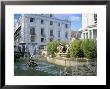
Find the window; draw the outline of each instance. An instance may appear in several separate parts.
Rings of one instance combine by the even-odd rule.
[[[44,42],[44,38],[41,38],[41,42]]]
[[[50,25],[53,25],[53,21],[50,21]]]
[[[52,17],[52,14],[50,14],[50,17]]]
[[[68,32],[65,32],[65,38],[68,38]]]
[[[68,26],[69,25],[65,24],[65,28],[68,28]]]
[[[44,46],[46,45],[40,45],[39,49],[44,49]]]
[[[58,23],[59,28],[60,27],[60,23]]]
[[[35,19],[34,18],[30,18],[30,22],[34,22]]]
[[[58,37],[60,37],[60,31],[58,31]]]
[[[41,28],[41,35],[44,35],[44,30],[45,29]]]
[[[30,35],[35,35],[35,29],[36,28],[32,27],[30,29]]]
[[[35,36],[31,35],[31,39],[30,37],[31,42],[34,42],[35,40]]]
[[[44,20],[41,19],[41,24],[44,24]]]
[[[97,22],[97,14],[94,14],[94,20],[96,24]]]
[[[53,30],[50,30],[50,36],[53,36]]]

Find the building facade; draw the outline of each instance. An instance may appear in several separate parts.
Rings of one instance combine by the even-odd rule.
[[[71,34],[70,25],[71,25],[70,21],[66,20],[57,19],[54,15],[55,14],[22,14],[17,22],[14,27],[14,39],[15,45],[22,45],[20,46],[25,47],[26,51],[27,50],[35,51],[32,49],[43,49],[48,43],[49,42],[54,40],[58,41],[62,41],[66,42],[70,41]]]
[[[82,31],[73,31],[75,30],[71,31],[71,40],[77,39],[81,39],[81,37]]]
[[[86,13],[88,14],[82,14],[82,30],[81,28],[82,32],[81,37],[83,39],[97,39],[97,14],[88,13],[90,14]]]

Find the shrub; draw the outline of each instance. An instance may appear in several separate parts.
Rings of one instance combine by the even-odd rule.
[[[51,41],[53,42],[49,42],[47,46],[47,50],[48,54],[52,55],[53,57],[57,51],[58,42],[56,41]]]
[[[80,40],[75,40],[71,42],[69,48],[70,52],[70,56],[73,57],[83,57],[84,55],[83,50],[82,52],[81,45],[82,41]]]
[[[83,40],[81,47],[84,53],[85,54],[83,55],[89,59],[96,58],[97,56],[97,48],[96,41],[91,39],[87,39]]]

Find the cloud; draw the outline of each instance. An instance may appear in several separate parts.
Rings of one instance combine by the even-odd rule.
[[[82,28],[79,28],[78,31],[82,31]]]
[[[17,19],[14,19],[14,23],[18,22],[17,21]]]
[[[80,21],[81,19],[81,17],[79,16],[70,16],[69,19],[71,21]]]
[[[62,19],[63,20],[67,18],[67,15],[61,14],[55,14],[54,16],[59,19]]]
[[[77,14],[71,15],[73,14],[55,14],[55,17],[59,19],[64,19],[62,20],[67,19],[71,21],[71,22],[75,21],[73,22],[77,21],[81,21],[81,17],[78,13],[78,16]]]

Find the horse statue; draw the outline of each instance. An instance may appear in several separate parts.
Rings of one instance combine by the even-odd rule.
[[[57,46],[58,53],[66,53],[67,49],[67,47],[61,44],[59,44],[58,48]]]

